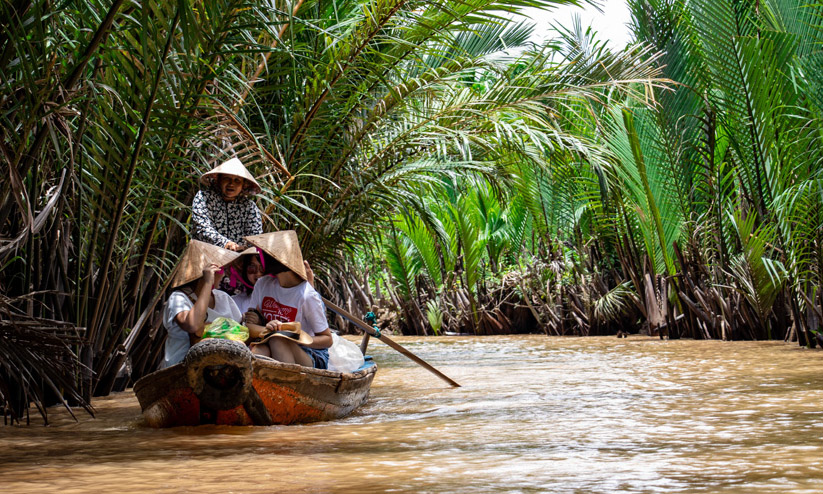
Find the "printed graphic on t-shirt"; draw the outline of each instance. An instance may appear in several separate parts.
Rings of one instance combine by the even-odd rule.
[[[297,315],[297,308],[292,307],[278,303],[274,298],[264,296],[262,304],[262,312],[267,321],[277,320],[283,322],[291,322],[295,320]]]

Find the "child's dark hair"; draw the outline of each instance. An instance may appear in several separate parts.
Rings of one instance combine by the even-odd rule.
[[[288,268],[280,262],[268,254],[263,251],[263,256],[265,263],[265,274],[277,274],[283,272],[289,271],[289,268]]]
[[[247,271],[253,259],[253,255],[245,255],[238,259],[233,267],[237,270],[237,274],[242,278],[244,284],[251,287],[251,283],[248,277]]]

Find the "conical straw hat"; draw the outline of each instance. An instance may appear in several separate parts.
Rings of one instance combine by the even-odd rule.
[[[309,345],[313,342],[313,338],[303,331],[302,331],[300,322],[287,322],[282,324],[280,331],[271,332],[263,336],[260,341],[250,343],[250,346],[266,343],[270,339],[276,337],[288,340],[304,346]]]
[[[239,159],[235,157],[219,165],[210,171],[203,174],[200,178],[200,183],[205,186],[209,186],[213,185],[219,174],[231,175],[246,179],[245,191],[251,194],[258,194],[263,191],[255,179],[245,167]]]
[[[304,280],[308,280],[304,267],[302,253],[298,242],[297,233],[293,230],[285,230],[276,232],[244,237],[245,240],[256,247],[258,247],[266,253],[277,260]]]
[[[179,262],[173,279],[170,287],[175,288],[198,279],[202,276],[204,268],[213,263],[222,267],[231,263],[241,254],[208,243],[196,240],[191,240],[187,246]]]

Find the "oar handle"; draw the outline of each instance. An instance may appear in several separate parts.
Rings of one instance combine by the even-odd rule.
[[[384,334],[376,334],[374,328],[345,310],[323,297],[323,301],[329,309],[347,319],[360,328],[368,334],[375,337],[424,368],[454,387],[461,387],[458,383],[447,376],[411,352],[392,340]]]

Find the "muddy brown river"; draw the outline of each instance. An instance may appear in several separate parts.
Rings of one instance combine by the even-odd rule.
[[[644,337],[549,338],[541,336],[498,337],[394,338],[464,386],[455,390],[378,341],[369,347],[379,367],[367,404],[342,421],[295,426],[251,427],[208,426],[157,430],[142,426],[139,406],[131,390],[93,401],[98,415],[93,419],[78,411],[78,423],[59,409],[51,409],[52,425],[0,427],[0,493],[271,493],[338,493],[357,492],[428,493],[551,492],[574,493],[823,493],[823,352],[778,342],[663,341]]]

